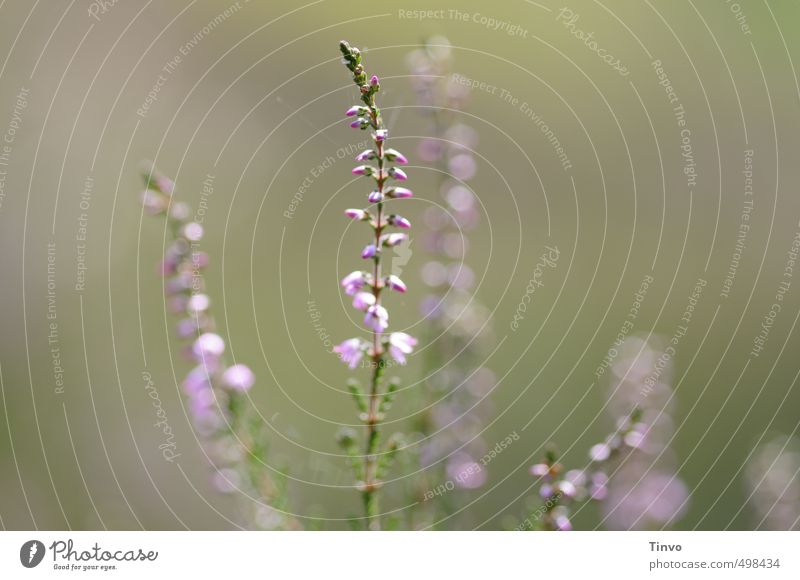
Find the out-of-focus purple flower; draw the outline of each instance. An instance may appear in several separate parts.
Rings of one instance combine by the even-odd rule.
[[[451,173],[456,179],[463,181],[469,180],[475,175],[477,167],[474,158],[469,154],[463,153],[453,156],[448,162],[448,166]]]
[[[366,311],[370,307],[375,304],[375,297],[372,293],[364,292],[359,292],[355,294],[353,301],[353,307],[359,310]]]
[[[399,364],[406,364],[406,355],[411,354],[418,341],[415,338],[408,334],[403,332],[395,332],[390,334],[389,341],[389,350],[390,354]]]
[[[252,387],[255,381],[255,375],[245,364],[236,364],[226,369],[223,373],[222,378],[222,382],[224,386],[230,389],[238,391],[247,391]]]
[[[204,232],[203,227],[199,224],[195,222],[190,222],[184,226],[183,231],[183,236],[190,241],[199,241],[203,236]]]
[[[592,447],[589,452],[589,455],[592,460],[596,462],[600,462],[604,461],[609,458],[611,451],[610,447],[604,443],[600,443],[602,444],[597,444]]]
[[[353,295],[364,286],[366,282],[365,273],[362,271],[353,271],[342,279],[341,284],[347,295]]]
[[[197,366],[188,373],[183,382],[183,388],[185,393],[190,396],[195,396],[198,392],[211,388],[209,380],[209,375],[207,369],[202,366]]]
[[[360,162],[363,161],[374,159],[376,156],[375,150],[367,149],[360,153],[356,156],[355,160]]]
[[[333,351],[340,355],[341,360],[347,364],[352,369],[356,368],[364,354],[363,341],[357,338],[353,338],[344,341],[333,348]]]
[[[450,480],[454,482],[455,486],[462,489],[475,489],[479,488],[485,484],[487,478],[486,471],[469,454],[461,452],[456,454],[448,460],[446,470]]]
[[[199,293],[201,294],[194,294],[188,299],[187,310],[190,314],[198,315],[197,314],[207,311],[210,305],[210,298],[205,294]]]
[[[364,324],[369,328],[376,332],[382,333],[384,331],[388,328],[388,311],[382,306],[377,304],[368,308],[364,320]]]
[[[193,352],[196,358],[202,361],[206,359],[214,359],[222,355],[225,349],[225,344],[223,339],[217,334],[208,332],[203,334],[196,339],[193,346]]]
[[[146,213],[150,215],[156,215],[166,210],[168,204],[168,200],[163,195],[156,191],[151,189],[145,189],[140,195],[140,200]]]
[[[362,112],[364,108],[359,106],[351,106],[346,112],[346,116],[351,117],[361,113]]]
[[[377,249],[375,244],[368,244],[363,250],[361,255],[363,259],[369,259],[374,257],[377,253]]]
[[[184,202],[176,202],[171,204],[170,211],[170,217],[175,220],[180,221],[186,221],[189,217],[191,213],[191,209],[188,203]]]
[[[384,129],[380,129],[375,131],[375,139],[377,142],[381,142],[385,141],[388,137],[388,130]]]
[[[558,483],[558,490],[568,498],[572,498],[576,497],[577,489],[575,485],[569,481],[563,480]]]
[[[437,161],[441,157],[443,149],[442,145],[438,140],[432,139],[425,139],[420,142],[417,151],[419,157],[424,161],[429,163]]]
[[[373,75],[370,79],[370,85],[374,87],[379,85],[379,77],[378,79],[377,75]]]
[[[170,195],[174,192],[174,187],[175,185],[173,180],[165,176],[159,176],[155,178],[155,182],[159,190],[165,194]]]
[[[196,321],[192,318],[184,318],[179,321],[176,325],[176,334],[181,338],[188,338],[194,335],[198,330],[198,325]]]
[[[362,209],[358,209],[353,208],[345,210],[345,215],[355,220],[364,220],[368,218],[368,213]]]
[[[383,194],[379,191],[375,190],[370,193],[368,197],[368,201],[371,203],[377,203],[382,202],[384,198]]]
[[[573,528],[570,519],[566,515],[558,514],[554,519],[556,526],[558,531],[571,531]]]
[[[406,292],[407,288],[406,284],[396,275],[389,275],[386,280],[386,285],[393,290],[403,293]]]

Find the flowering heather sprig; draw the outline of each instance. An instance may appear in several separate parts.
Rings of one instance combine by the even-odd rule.
[[[571,509],[574,504],[586,500],[602,501],[607,497],[609,477],[606,473],[606,467],[622,453],[626,450],[627,441],[639,440],[633,434],[640,425],[639,420],[642,412],[636,407],[629,416],[620,421],[619,428],[606,438],[605,442],[591,447],[590,454],[590,464],[582,469],[573,469],[565,472],[563,465],[559,463],[557,453],[554,446],[549,446],[542,461],[532,466],[529,471],[539,485],[540,507],[525,520],[525,524],[517,529],[553,531],[572,531]]]
[[[429,207],[424,214],[426,233],[422,242],[430,258],[422,267],[422,281],[430,288],[421,305],[428,335],[424,375],[430,377],[421,385],[419,407],[424,410],[418,417],[416,428],[420,436],[419,466],[423,474],[414,483],[412,494],[417,502],[411,510],[413,528],[429,528],[469,498],[463,493],[450,493],[436,501],[424,501],[426,491],[448,479],[450,473],[471,472],[464,467],[472,464],[486,452],[487,446],[480,434],[492,409],[488,400],[482,400],[495,383],[495,375],[481,363],[494,342],[491,327],[488,323],[490,312],[472,292],[475,277],[466,260],[470,232],[479,226],[480,217],[475,196],[465,184],[475,176],[477,166],[470,150],[477,146],[477,133],[461,120],[468,105],[467,88],[453,81],[450,41],[443,37],[433,37],[422,47],[411,52],[407,59],[419,112],[431,120],[432,133],[420,142],[418,155],[439,168],[438,189],[442,197],[442,207]],[[486,479],[486,469],[470,478],[456,478],[461,492],[480,487]]]
[[[354,271],[341,281],[347,295],[353,296],[353,307],[364,312],[364,324],[371,332],[371,341],[352,337],[333,348],[351,369],[356,367],[365,355],[369,358],[372,371],[369,390],[365,394],[355,381],[347,385],[355,399],[366,428],[366,440],[363,460],[359,459],[354,437],[348,430],[340,435],[339,442],[349,455],[359,478],[359,487],[364,501],[367,529],[381,529],[377,494],[381,484],[381,478],[400,446],[399,437],[391,438],[381,453],[379,446],[379,426],[398,386],[397,380],[392,379],[384,391],[382,383],[387,354],[402,365],[417,343],[415,338],[403,332],[386,333],[390,314],[382,303],[382,290],[387,289],[400,292],[406,292],[406,284],[396,276],[384,276],[381,269],[382,248],[397,246],[408,238],[404,232],[386,232],[392,226],[407,229],[411,226],[408,220],[394,214],[386,215],[383,208],[387,200],[412,197],[411,190],[394,185],[393,181],[405,181],[408,175],[396,165],[408,163],[404,155],[387,147],[388,132],[384,126],[375,96],[380,91],[380,82],[377,76],[368,77],[363,67],[361,52],[343,40],[340,44],[344,64],[353,73],[353,80],[360,92],[361,104],[347,109],[346,116],[356,118],[349,124],[354,128],[371,131],[374,148],[363,152],[356,157],[358,162],[369,161],[373,163],[356,166],[351,173],[370,179],[372,190],[367,199],[371,206],[366,209],[348,209],[345,213],[349,218],[367,223],[372,231],[372,238],[361,254],[362,259],[372,260],[372,271]]]
[[[674,459],[666,445],[672,434],[672,422],[668,414],[673,396],[668,382],[672,363],[639,337],[630,337],[618,347],[619,357],[612,366],[612,373],[615,378],[607,407],[617,419],[616,430],[603,441],[591,447],[588,466],[581,470],[572,470],[560,481],[554,481],[560,469],[551,470],[553,463],[547,460],[531,467],[531,474],[541,478],[540,496],[551,507],[540,520],[540,529],[570,530],[569,505],[586,498],[602,502],[603,522],[611,529],[644,529],[671,524],[682,516],[688,505],[688,490],[671,465]],[[565,481],[574,493],[567,493],[562,487]]]
[[[181,317],[176,326],[176,336],[186,343],[185,354],[195,365],[187,374],[182,384],[192,423],[214,464],[213,485],[221,493],[240,491],[242,495],[257,498],[259,503],[249,500],[245,507],[245,517],[251,527],[266,529],[297,529],[297,522],[286,514],[285,481],[271,478],[265,470],[267,448],[265,431],[258,417],[248,406],[247,393],[255,383],[255,374],[244,364],[227,365],[225,358],[225,341],[217,332],[211,309],[211,300],[206,293],[203,273],[208,263],[208,255],[198,248],[204,233],[202,225],[190,219],[190,207],[184,202],[176,202],[172,197],[174,183],[147,164],[143,172],[145,188],[141,198],[145,211],[151,215],[166,215],[172,236],[158,270],[162,276],[170,310]]]

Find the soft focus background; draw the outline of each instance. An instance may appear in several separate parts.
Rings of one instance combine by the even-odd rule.
[[[333,437],[340,425],[356,423],[352,402],[343,387],[349,371],[328,350],[307,310],[311,300],[326,333],[336,342],[360,332],[337,279],[357,267],[365,233],[342,218],[342,209],[362,203],[366,183],[351,179],[352,157],[368,135],[349,129],[342,113],[355,101],[355,90],[339,58],[337,43],[343,37],[365,50],[367,70],[382,78],[381,104],[395,145],[411,159],[409,186],[417,196],[402,207],[421,236],[423,211],[438,200],[438,175],[418,160],[417,144],[434,131],[417,109],[405,57],[431,35],[445,35],[452,44],[453,70],[474,83],[464,120],[479,132],[478,171],[471,184],[484,209],[480,228],[471,233],[467,260],[478,275],[477,297],[491,309],[497,348],[487,362],[497,375],[484,439],[490,447],[515,431],[520,437],[489,465],[487,482],[458,517],[457,528],[512,528],[533,504],[529,466],[540,458],[546,441],[556,441],[570,467],[584,465],[589,447],[615,427],[605,407],[611,373],[595,376],[648,275],[653,277],[631,333],[668,340],[686,326],[672,357],[674,465],[692,495],[680,529],[754,529],[772,504],[747,498],[765,471],[796,491],[797,454],[764,462],[762,446],[776,439],[779,452],[798,426],[800,271],[791,250],[800,231],[800,152],[799,7],[796,2],[598,1],[412,2],[107,1],[7,1],[0,4],[0,322],[0,523],[4,528],[225,529],[233,527],[234,498],[216,493],[180,397],[179,382],[189,367],[175,342],[156,267],[166,239],[163,222],[141,213],[139,161],[149,158],[176,181],[176,198],[203,208],[210,294],[234,359],[249,364],[259,377],[251,397],[273,431],[272,467],[289,473],[293,511],[325,528],[341,528],[361,504]],[[411,240],[409,261],[401,267],[410,292],[390,297],[393,328],[420,334],[424,250]],[[403,429],[413,417],[421,363],[412,357],[386,431]],[[179,459],[165,462],[159,447],[163,440],[142,375],[151,373],[175,437]],[[557,267],[547,269],[517,330],[510,325],[546,245],[560,250]],[[582,29],[626,68],[623,76],[570,30]],[[592,505],[574,518],[578,530],[600,526],[601,515]],[[652,62],[659,60],[679,101],[672,103]],[[745,196],[747,156],[752,159],[752,196]],[[400,463],[386,494],[406,476]],[[679,127],[673,107],[684,108],[686,127]],[[696,301],[689,299],[699,278],[706,284]],[[564,7],[580,17],[565,27]],[[553,137],[561,144],[569,163],[555,153]],[[422,21],[414,10],[436,10]],[[305,181],[302,200],[289,206]],[[399,494],[385,507],[402,507]],[[157,98],[143,108],[155,85]]]

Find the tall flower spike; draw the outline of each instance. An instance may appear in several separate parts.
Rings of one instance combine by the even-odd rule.
[[[391,226],[409,229],[410,221],[395,215],[384,215],[384,204],[389,197],[398,199],[411,196],[410,190],[397,187],[387,188],[386,183],[390,178],[406,180],[408,174],[389,163],[406,164],[407,158],[394,149],[386,149],[388,133],[384,127],[380,111],[376,103],[376,95],[381,90],[378,76],[368,76],[363,67],[361,51],[342,40],[340,44],[344,64],[352,73],[362,103],[347,110],[347,117],[358,117],[350,123],[353,128],[371,129],[374,146],[355,157],[357,162],[372,161],[375,165],[358,165],[352,170],[352,174],[367,176],[375,184],[367,198],[375,215],[364,210],[350,209],[345,212],[348,217],[368,223],[372,230],[371,242],[362,249],[361,258],[373,261],[371,275],[363,272],[353,272],[341,281],[347,295],[354,295],[353,306],[364,313],[364,323],[371,333],[370,343],[354,338],[346,340],[333,349],[352,370],[357,366],[365,354],[371,358],[371,374],[369,391],[364,394],[357,385],[351,384],[350,389],[359,405],[360,416],[365,424],[366,431],[363,460],[354,456],[354,440],[350,437],[340,438],[340,442],[354,461],[365,508],[366,528],[380,530],[381,524],[378,514],[378,491],[381,485],[382,472],[388,468],[390,460],[399,447],[396,439],[390,441],[384,450],[379,449],[379,426],[389,401],[398,385],[393,379],[385,390],[383,380],[387,350],[396,361],[404,363],[418,341],[405,333],[393,333],[386,339],[383,334],[388,329],[389,313],[381,301],[383,289],[387,287],[402,292],[406,290],[405,284],[394,275],[384,280],[381,274],[381,247],[398,245],[407,238],[406,234],[384,231]]]

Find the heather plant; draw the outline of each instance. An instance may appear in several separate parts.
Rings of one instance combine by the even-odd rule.
[[[266,430],[259,415],[252,407],[248,394],[255,384],[255,375],[249,367],[240,363],[228,364],[225,353],[226,346],[211,312],[211,300],[205,289],[204,271],[208,264],[208,254],[199,248],[204,232],[202,225],[192,220],[190,207],[186,202],[174,201],[175,183],[147,163],[143,172],[145,187],[141,199],[144,210],[149,215],[165,217],[170,238],[158,270],[163,277],[168,309],[178,317],[175,329],[176,336],[184,342],[184,354],[195,366],[187,373],[182,385],[186,397],[189,417],[213,470],[211,481],[213,487],[221,493],[234,494],[240,499],[242,527],[261,529],[294,529],[298,527],[297,521],[288,515],[285,479],[278,473],[271,476],[267,464],[268,443]]]
[[[493,341],[489,311],[474,294],[475,274],[468,264],[469,234],[481,225],[478,202],[468,183],[476,175],[477,165],[473,152],[478,142],[477,132],[463,121],[469,102],[469,89],[456,81],[452,70],[453,56],[449,41],[443,37],[432,37],[421,47],[408,54],[407,61],[417,102],[416,109],[425,120],[430,133],[420,141],[418,154],[421,159],[435,167],[440,201],[426,209],[424,216],[426,231],[421,242],[428,258],[421,268],[421,277],[428,290],[420,306],[425,321],[426,347],[423,358],[423,380],[419,391],[419,411],[415,425],[419,476],[412,484],[411,528],[429,528],[464,504],[470,490],[480,488],[487,479],[487,466],[477,463],[489,447],[481,435],[492,406],[484,399],[495,383],[494,373],[482,363]],[[431,499],[431,490],[448,481],[454,482],[454,490]]]
[[[673,432],[673,423],[669,415],[675,402],[670,383],[671,361],[645,340],[638,337],[630,337],[618,347],[619,356],[612,366],[612,388],[605,407],[616,420],[616,429],[603,441],[592,446],[589,452],[589,463],[583,468],[564,472],[553,447],[549,449],[543,461],[531,467],[530,472],[537,479],[542,505],[517,529],[560,530],[572,530],[571,514],[584,508],[578,504],[587,500],[601,502],[603,516],[602,521],[610,529],[645,529],[670,525],[684,515],[688,501],[688,490],[674,470],[675,457],[669,447]]]
[[[344,212],[349,218],[366,224],[370,229],[370,240],[361,253],[362,259],[371,261],[371,270],[355,270],[343,278],[341,283],[346,293],[353,297],[353,307],[365,313],[363,321],[369,332],[368,339],[357,337],[345,340],[333,349],[351,369],[355,369],[363,357],[368,357],[370,377],[366,390],[356,381],[349,381],[348,387],[358,406],[360,420],[364,423],[363,454],[359,453],[355,436],[349,429],[341,433],[339,439],[356,473],[357,485],[363,499],[366,527],[372,530],[382,529],[378,500],[383,478],[401,444],[400,436],[396,434],[382,447],[380,428],[399,384],[397,379],[383,380],[389,358],[402,365],[417,343],[415,338],[403,332],[387,333],[390,315],[383,303],[383,290],[406,292],[406,285],[398,276],[382,271],[382,256],[384,249],[396,246],[407,240],[406,233],[391,230],[411,228],[406,218],[388,211],[388,202],[412,197],[411,191],[394,183],[407,180],[407,174],[398,166],[407,164],[407,158],[398,151],[388,147],[388,134],[375,99],[381,86],[377,75],[369,77],[364,69],[360,50],[343,41],[339,44],[344,64],[352,74],[353,81],[358,89],[361,103],[351,107],[346,114],[352,118],[351,127],[370,132],[374,147],[359,154],[355,161],[368,163],[356,166],[351,172],[369,179],[371,190],[367,198],[369,207],[348,209]]]

